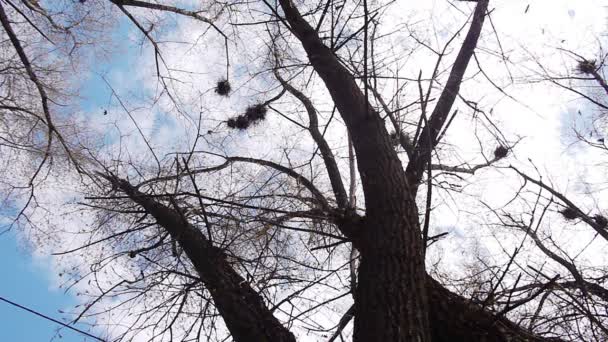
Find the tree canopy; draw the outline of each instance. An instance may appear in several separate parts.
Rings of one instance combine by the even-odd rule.
[[[91,330],[109,341],[581,341],[608,340],[606,169],[607,82],[604,73],[604,21],[599,0],[581,4],[487,0],[437,1],[419,4],[377,0],[278,1],[0,0],[0,136],[2,215],[7,230],[17,230],[33,250],[53,258],[58,281],[81,299],[65,318],[91,325]]]

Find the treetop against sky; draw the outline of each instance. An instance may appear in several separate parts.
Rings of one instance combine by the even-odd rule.
[[[0,0],[0,159],[3,229],[17,236],[35,257],[52,260],[46,264],[50,286],[68,290],[74,297],[62,317],[107,340],[162,341],[230,340],[241,341],[504,341],[603,340],[608,338],[606,281],[608,226],[605,134],[608,87],[604,77],[606,14],[603,1],[371,1],[254,1],[250,2],[102,0],[62,1]]]

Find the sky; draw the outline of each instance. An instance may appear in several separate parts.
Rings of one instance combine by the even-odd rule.
[[[4,275],[0,281],[0,296],[11,301],[58,320],[62,320],[65,315],[59,311],[71,309],[77,302],[73,295],[55,287],[55,282],[50,278],[49,269],[53,266],[47,261],[33,257],[23,245],[19,243],[14,233],[10,231],[0,235],[0,272]],[[53,341],[74,342],[91,341],[80,334],[2,301],[0,301],[0,341],[23,342],[40,342]],[[75,325],[80,329],[87,331],[87,327],[83,325]]]
[[[85,113],[81,119],[94,129],[101,131],[116,125],[126,137],[119,142],[126,144],[134,159],[141,160],[152,159],[144,143],[138,137],[134,121],[160,150],[170,150],[172,146],[189,142],[192,137],[185,133],[189,127],[188,121],[165,115],[170,105],[162,102],[151,111],[139,104],[138,97],[155,93],[157,84],[150,75],[154,67],[149,48],[133,30],[120,25],[114,32],[118,37],[125,36],[122,53],[114,55],[109,60],[92,62],[95,66],[91,72],[83,77],[81,110]],[[561,0],[530,2],[530,8],[526,9],[527,1],[516,1],[517,5],[509,5],[504,0],[496,10],[495,23],[499,28],[510,28],[502,39],[525,40],[528,48],[561,41],[580,47],[579,35],[606,25],[599,17],[608,17],[597,1],[580,2]],[[0,295],[57,318],[66,317],[58,311],[77,305],[79,301],[72,292],[66,294],[58,288],[57,263],[20,246],[14,232],[0,235],[0,269],[11,276],[0,281]],[[526,97],[532,110],[528,111],[516,106],[502,107],[504,129],[529,136],[518,151],[522,160],[529,158],[543,161],[546,170],[575,168],[577,159],[562,159],[559,133],[564,129],[562,120],[575,111],[576,105],[567,106],[545,89],[532,91],[526,87],[513,91],[516,97]],[[236,111],[248,102],[257,102],[256,94],[267,85],[264,81],[255,80],[241,84],[234,103],[202,96],[210,91],[210,84],[224,73],[224,55],[209,51],[223,51],[221,45],[210,48],[198,46],[186,52],[178,48],[180,40],[195,40],[200,31],[190,30],[191,26],[183,25],[167,33],[167,40],[177,42],[165,51],[168,64],[177,69],[191,69],[202,73],[181,75],[189,82],[175,85],[175,89],[183,91],[186,102],[200,95],[200,108],[211,108],[204,114],[209,125],[224,117],[227,110]],[[0,302],[0,335],[0,341],[44,341],[54,339],[56,326],[29,314]],[[226,138],[232,151],[244,153],[270,155],[276,151],[271,150],[278,137],[267,139],[267,127],[260,127],[247,132],[230,135]],[[234,77],[248,77],[250,72],[261,66],[257,64],[246,65],[248,51],[239,51],[245,55],[232,61]],[[461,213],[445,214],[436,221],[438,227],[453,226],[456,232],[466,234]],[[133,110],[134,119],[130,121],[115,100],[101,76],[105,77]],[[482,190],[490,199],[498,202],[502,175],[488,175],[483,184],[497,183],[496,187]],[[61,341],[82,341],[81,336],[63,329]],[[452,126],[454,132],[467,132],[469,122],[464,120]],[[467,146],[469,137],[451,135],[452,142],[463,142],[460,146]],[[110,145],[118,145],[117,135],[108,133],[105,141]],[[210,67],[202,68],[196,65],[202,57]],[[437,2],[430,1],[420,6],[430,10]],[[479,152],[463,148],[459,151],[465,155]],[[401,19],[407,16],[405,11],[394,14]],[[65,239],[75,245],[80,241],[71,237]],[[441,16],[431,19],[440,27]],[[254,38],[245,36],[242,43]],[[509,115],[503,115],[506,110],[513,110]],[[581,48],[593,49],[589,44]],[[257,148],[247,150],[252,144]],[[475,88],[468,93],[475,95]],[[104,110],[108,110],[108,115],[103,115]],[[258,50],[248,52],[255,55]],[[225,143],[218,140],[211,143]]]
[[[80,303],[74,290],[67,291],[59,286],[57,265],[53,263],[53,257],[35,252],[31,247],[24,232],[13,227],[12,230],[5,230],[7,226],[0,225],[0,270],[5,275],[0,282],[0,296],[45,315],[68,324],[96,336],[103,336],[102,332],[92,329],[85,324],[71,324],[71,316],[66,312],[73,312],[75,306]],[[42,342],[51,341],[74,342],[92,341],[93,339],[4,302],[0,301],[0,341],[23,342]],[[106,58],[97,58],[93,56],[88,72],[80,77],[81,96],[79,103],[80,108],[94,118],[102,117],[111,100],[111,91],[102,79],[106,77],[119,85],[133,63],[132,57],[137,56],[135,51],[125,55],[113,54]],[[118,38],[128,34],[129,28],[125,20],[120,20],[111,32],[114,38],[116,50],[129,50],[129,42]],[[0,207],[0,211],[4,217],[14,217],[14,208],[4,208]],[[105,140],[110,143],[115,140],[115,135],[108,135]]]

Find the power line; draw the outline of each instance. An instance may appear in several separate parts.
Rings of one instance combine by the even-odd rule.
[[[62,322],[45,315],[34,310],[26,307],[17,303],[11,301],[1,296],[0,295],[0,300],[26,311],[27,311],[36,315],[43,318],[58,324],[72,330],[90,337],[102,342],[107,342],[103,339],[81,330],[68,325]]]

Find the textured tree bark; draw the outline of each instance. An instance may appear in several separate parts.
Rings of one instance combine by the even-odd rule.
[[[360,277],[356,296],[354,341],[430,341],[428,325],[426,290],[424,282],[425,273],[421,239],[418,224],[417,210],[412,189],[408,184],[401,162],[392,146],[383,120],[368,104],[351,73],[341,64],[330,49],[322,43],[316,32],[302,17],[298,10],[290,0],[279,0],[292,31],[301,42],[314,68],[324,82],[350,133],[357,156],[358,168],[365,197],[366,217],[355,246],[361,253]]]
[[[417,206],[414,198],[422,173],[430,157],[430,151],[437,142],[437,136],[445,121],[457,95],[463,77],[480,35],[488,4],[488,0],[481,0],[476,7],[471,26],[461,48],[445,89],[422,134],[421,141],[405,173],[390,143],[383,121],[367,104],[364,96],[350,73],[340,63],[331,50],[322,43],[316,32],[304,19],[290,0],[279,0],[293,33],[301,42],[313,66],[325,84],[347,126],[357,155],[359,171],[365,196],[366,216],[354,240],[355,246],[361,251],[361,262],[355,301],[354,341],[539,341],[544,339],[536,337],[503,318],[499,318],[447,290],[425,274]]]
[[[415,196],[421,175],[437,136],[454,101],[470,58],[475,48],[483,23],[488,1],[483,0],[477,5],[470,30],[466,37],[440,101],[424,130],[432,141],[420,144],[406,174],[390,142],[383,120],[368,104],[366,99],[350,72],[342,65],[333,53],[319,38],[316,32],[303,18],[291,0],[279,0],[293,33],[301,42],[313,67],[324,82],[349,131],[356,152],[359,172],[365,197],[366,211],[365,221],[358,233],[359,238],[353,242],[362,255],[355,304],[354,341],[430,341],[426,277]]]
[[[431,326],[431,342],[535,342],[562,341],[557,338],[545,338],[537,336],[522,328],[503,317],[499,317],[464,298],[451,292],[428,275],[426,280],[429,302],[429,318]]]
[[[402,201],[401,207],[394,206],[390,212],[367,218],[365,223],[368,228],[363,232],[362,241],[358,246],[361,256],[355,300],[355,310],[354,341],[404,341],[431,341],[429,322],[426,309],[427,305],[425,276],[418,236],[412,236],[418,230],[408,227],[410,222],[418,222],[416,212],[409,212],[408,201]]]
[[[155,201],[137,190],[126,181],[115,177],[104,176],[132,200],[142,206],[180,245],[200,276],[207,289],[210,293],[218,310],[227,326],[234,340],[238,342],[295,342],[295,336],[274,317],[259,294],[230,266],[221,250],[213,246],[211,242],[195,227],[191,226],[179,212]]]

